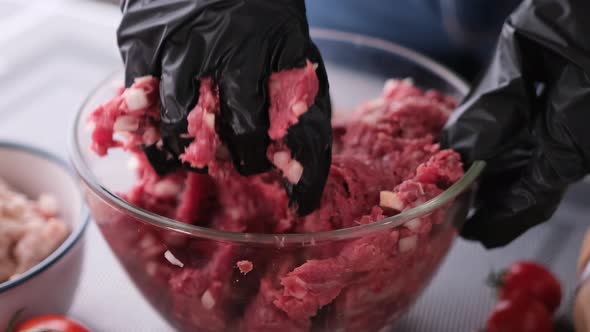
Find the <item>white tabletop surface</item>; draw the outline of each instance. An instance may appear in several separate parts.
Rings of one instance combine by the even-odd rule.
[[[82,0],[0,0],[0,139],[27,143],[45,149],[67,159],[68,134],[73,116],[84,98],[100,80],[120,66],[114,35],[119,16],[118,7],[97,2]],[[395,331],[438,331],[443,332],[472,331],[481,325],[493,303],[492,292],[483,284],[489,270],[500,268],[519,258],[531,258],[546,263],[557,273],[568,294],[562,311],[566,311],[575,282],[575,260],[586,224],[582,217],[590,212],[580,197],[590,192],[588,185],[580,185],[561,208],[554,220],[533,230],[506,248],[487,252],[478,245],[461,240],[457,241],[440,271],[412,311],[403,320]],[[70,315],[88,324],[95,331],[120,332],[164,332],[172,330],[142,298],[111,253],[96,227],[92,225],[88,230],[85,263],[81,283]]]

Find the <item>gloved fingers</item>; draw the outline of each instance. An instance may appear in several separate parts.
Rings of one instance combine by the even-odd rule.
[[[137,77],[149,75],[159,76],[160,72],[160,65],[159,60],[154,55],[151,44],[140,42],[137,33],[137,29],[134,23],[141,17],[145,17],[143,13],[142,9],[136,10],[127,7],[129,6],[128,1],[123,1],[121,5],[126,14],[123,18],[117,30],[117,41],[122,59],[123,59],[125,74],[125,87],[129,88]],[[152,29],[153,34],[157,33],[156,29]]]
[[[160,72],[159,66],[154,66],[150,63],[149,54],[145,49],[135,43],[129,43],[120,46],[121,53],[124,59],[125,66],[124,70],[125,80],[125,87],[128,88],[133,84],[136,78],[149,75],[159,76]],[[130,61],[127,59],[134,59]]]
[[[298,214],[302,216],[312,212],[319,204],[330,168],[331,160],[332,133],[331,122],[331,102],[329,92],[329,85],[325,66],[318,49],[311,42],[306,58],[313,63],[317,64],[316,73],[318,80],[318,93],[313,104],[308,111],[300,118],[299,123],[289,129],[286,139],[287,145],[290,149],[294,159],[300,161],[303,167],[303,173],[300,181],[295,185],[287,184],[291,204],[296,205]]]
[[[501,177],[496,177],[486,180],[494,186],[482,185],[479,190],[488,193],[484,198],[479,196],[477,209],[475,213],[464,225],[461,234],[465,238],[480,241],[487,249],[506,245],[532,227],[549,219],[557,208],[567,186],[563,185],[556,186],[553,182],[556,175],[552,165],[543,155],[532,161],[532,165],[518,175],[518,179],[510,182],[512,177],[508,176],[506,180]]]
[[[219,88],[221,113],[220,134],[221,138],[227,146],[232,156],[236,169],[243,175],[248,175],[264,172],[270,169],[271,165],[266,156],[266,151],[270,142],[268,131],[270,123],[268,110],[269,104],[268,82],[271,73],[285,69],[289,69],[305,63],[304,53],[306,45],[306,40],[293,20],[287,20],[282,27],[277,27],[272,33],[253,36],[248,40],[241,41],[242,45],[235,45],[223,58],[222,68],[216,74],[217,81]]]
[[[548,220],[557,208],[563,195],[563,190],[556,189],[544,192],[535,192],[533,188],[529,188],[525,183],[518,183],[496,193],[500,196],[504,196],[502,202],[488,203],[478,209],[474,215],[466,222],[461,231],[461,236],[467,239],[476,240],[480,242],[488,249],[506,245],[532,227]],[[479,190],[487,190],[483,188]]]
[[[295,20],[288,20],[280,30],[282,32],[276,34],[271,46],[273,50],[271,53],[270,64],[270,71],[276,72],[305,66],[306,60],[315,61],[309,56],[320,57],[317,49],[313,50],[314,45],[310,41],[308,28]]]
[[[570,166],[566,173],[577,175],[587,172],[590,165],[590,132],[588,125],[590,118],[588,111],[590,108],[590,77],[585,70],[575,64],[566,63],[559,73],[559,77],[555,80],[553,85],[548,93],[548,115],[551,119],[548,123],[546,134],[563,145],[567,145],[575,149],[580,156],[581,159],[576,165],[570,160],[563,159],[564,164]]]
[[[150,164],[159,175],[162,176],[171,173],[181,167],[194,172],[201,173],[208,173],[208,167],[200,168],[192,167],[189,163],[181,162],[178,156],[165,147],[157,144],[154,144],[150,146],[142,146],[142,149]]]
[[[590,163],[590,132],[587,128],[590,88],[588,50],[590,45],[582,32],[588,27],[588,20],[584,19],[590,7],[586,1],[525,0],[505,24],[494,56],[482,79],[473,90],[445,128],[441,140],[442,145],[459,151],[467,165],[478,158],[488,162],[478,196],[477,211],[464,227],[462,236],[479,240],[489,248],[504,245],[531,227],[548,219],[555,210],[567,186],[587,175]]]
[[[295,185],[285,179],[285,183],[289,196],[291,205],[296,208],[297,213],[301,216],[307,215],[317,208],[320,202],[331,164],[331,146],[332,142],[331,121],[331,103],[329,93],[329,86],[325,66],[318,49],[304,34],[308,33],[300,26],[293,25],[289,27],[289,36],[293,39],[284,45],[295,45],[295,47],[278,45],[280,52],[273,65],[275,71],[304,66],[307,59],[316,66],[315,71],[318,81],[318,91],[313,103],[306,112],[301,115],[298,122],[289,128],[285,137],[284,141],[291,152],[292,157],[303,166],[303,172],[299,180]]]
[[[463,236],[481,241],[488,248],[505,245],[532,227],[549,219],[556,209],[568,185],[581,179],[587,172],[587,166],[579,152],[567,126],[562,117],[567,108],[556,109],[555,97],[559,95],[560,87],[556,87],[549,94],[549,101],[545,107],[545,111],[538,116],[534,130],[537,148],[528,165],[520,170],[516,168],[509,172],[495,172],[494,176],[484,178],[478,199],[477,211],[465,225],[462,231]]]
[[[298,123],[290,127],[284,141],[291,151],[293,159],[300,163],[303,168],[303,172],[298,182],[295,185],[285,181],[291,204],[300,216],[307,215],[318,207],[330,168],[331,160],[331,126],[329,117],[326,116],[326,110],[322,109],[318,104],[314,104],[300,118]]]
[[[218,78],[221,115],[219,130],[220,137],[229,149],[234,165],[239,173],[243,175],[257,174],[268,170],[271,166],[266,157],[266,150],[270,142],[268,135],[269,126],[267,84],[268,76],[261,62],[249,59],[245,59],[239,63],[231,63]]]
[[[117,41],[125,66],[125,81],[126,87],[131,86],[135,78],[147,75],[160,76],[161,70],[161,59],[164,41],[184,23],[185,18],[191,15],[198,9],[197,2],[166,2],[156,1],[148,2],[137,0],[128,0],[121,3],[121,8],[123,15],[121,22],[117,30]]]
[[[124,39],[124,36],[118,35],[120,52],[124,63],[124,79],[125,87],[128,88],[133,84],[136,78],[151,75],[156,77],[160,77],[161,70],[160,63],[156,59],[152,58],[151,51],[148,46],[141,43],[136,40],[130,39],[128,40]]]
[[[172,172],[181,167],[179,160],[166,150],[161,148],[155,144],[150,146],[143,146],[142,149],[147,159],[150,164],[154,169],[158,175],[163,176]]]
[[[319,85],[318,89],[318,93],[315,100],[315,103],[330,122],[331,116],[331,101],[329,93],[329,82],[326,69],[325,64],[317,47],[313,42],[310,42],[306,56],[308,60],[317,65],[316,72],[318,80]]]
[[[528,124],[532,119],[530,102],[532,98],[531,93],[533,86],[524,77],[519,44],[514,35],[514,28],[509,25],[504,25],[497,48],[489,66],[488,66],[481,79],[455,112],[451,116],[441,135],[440,141],[443,148],[452,148],[461,154],[464,163],[468,165],[477,160],[494,160],[498,154],[508,154],[515,146],[515,137],[521,136],[524,131],[528,130]]]
[[[165,149],[171,153],[177,158],[194,139],[184,136],[187,132],[187,116],[194,107],[199,97],[199,79],[201,60],[199,56],[199,50],[201,43],[198,35],[191,34],[190,29],[184,29],[179,31],[167,41],[166,47],[162,54],[162,71],[160,79],[161,123],[160,129]]]

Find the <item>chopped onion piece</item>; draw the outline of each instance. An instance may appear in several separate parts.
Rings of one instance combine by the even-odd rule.
[[[393,210],[402,211],[403,209],[403,204],[396,192],[386,191],[381,191],[380,194],[380,206],[384,208],[395,209]]]
[[[373,111],[381,109],[384,107],[385,107],[385,100],[382,98],[377,98],[369,101],[365,104],[368,109],[368,110]]]
[[[164,257],[172,264],[176,266],[183,267],[184,265],[181,261],[176,258],[168,249],[164,254]]]
[[[295,284],[291,285],[290,286],[286,291],[289,295],[298,299],[303,299],[307,296],[308,292],[308,287],[306,282],[300,278],[298,277],[294,277]]]
[[[289,163],[285,173],[285,177],[289,180],[289,182],[293,184],[297,184],[301,178],[303,171],[303,166],[297,161],[293,159],[289,162]]]
[[[411,77],[407,77],[403,79],[402,78],[402,82],[405,84],[410,85],[414,85],[414,79]]]
[[[421,195],[425,195],[425,192],[422,184],[418,182],[419,192]]]
[[[180,193],[182,189],[180,185],[168,179],[165,179],[155,184],[154,188],[154,192],[155,196],[160,197],[171,197],[176,195]]]
[[[301,101],[299,101],[293,105],[291,109],[292,109],[293,113],[297,115],[298,116],[306,112],[308,108],[305,102]]]
[[[145,266],[146,274],[151,277],[155,277],[157,275],[158,269],[158,264],[152,261],[151,261],[147,263],[146,264]]]
[[[124,115],[119,117],[118,117],[114,124],[113,128],[115,132],[131,132],[136,131],[139,127],[139,120],[137,117],[129,115]]]
[[[387,79],[385,83],[383,89],[383,93],[386,94],[391,91],[397,88],[397,87],[400,83],[400,81],[396,79]]]
[[[276,152],[273,156],[273,164],[278,168],[282,170],[286,169],[288,165],[291,158],[289,152],[283,151],[279,151],[281,152]]]
[[[153,76],[149,75],[145,75],[147,76],[143,76],[135,78],[134,82],[137,84],[145,82],[147,82],[153,79]]]
[[[215,114],[211,113],[204,113],[203,115],[203,119],[206,125],[211,128],[214,129],[215,127]]]
[[[420,218],[415,218],[403,224],[403,225],[411,231],[413,232],[417,232],[420,228],[422,224]]]
[[[216,302],[211,293],[209,290],[206,290],[201,297],[201,302],[204,308],[208,310],[212,309],[215,306]]]
[[[138,110],[143,109],[149,106],[149,105],[146,93],[143,90],[135,88],[128,88],[123,94],[123,96],[128,108],[132,112]]]
[[[406,252],[410,251],[416,248],[417,242],[417,237],[416,235],[412,235],[412,236],[400,239],[399,242],[399,252],[403,253]]]

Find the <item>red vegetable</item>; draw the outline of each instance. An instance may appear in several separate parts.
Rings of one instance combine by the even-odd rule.
[[[71,332],[91,332],[91,330],[80,323],[66,317],[57,315],[43,315],[31,319],[20,324],[13,332],[44,332],[48,331]]]
[[[513,298],[521,293],[532,298],[545,305],[549,313],[554,313],[559,306],[561,299],[561,290],[560,283],[550,271],[544,267],[534,262],[522,261],[513,264],[500,275],[498,294],[500,300]]]
[[[553,330],[551,315],[543,304],[524,294],[520,293],[509,299],[504,299],[499,301],[488,319],[485,332],[552,332]]]

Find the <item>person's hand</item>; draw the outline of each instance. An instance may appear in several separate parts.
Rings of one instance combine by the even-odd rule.
[[[174,0],[129,0],[122,3],[123,17],[117,33],[119,46],[125,65],[125,81],[128,88],[138,76],[152,75],[160,78],[161,130],[165,152],[150,146],[144,148],[149,160],[159,173],[166,172],[179,166],[178,157],[191,140],[182,137],[187,131],[187,115],[198,99],[199,79],[204,76],[211,76],[219,88],[221,111],[218,132],[222,141],[229,149],[236,169],[243,175],[261,173],[270,169],[271,165],[266,156],[270,140],[268,134],[269,124],[267,83],[271,73],[303,66],[307,60],[318,64],[319,91],[314,104],[300,118],[298,123],[289,128],[285,141],[293,156],[304,167],[301,179],[295,186],[287,185],[288,192],[300,215],[310,213],[319,203],[331,162],[331,109],[326,72],[318,50],[310,39],[303,0]],[[165,158],[169,152],[176,158]]]
[[[523,3],[505,23],[492,61],[479,82],[466,98],[445,129],[441,141],[443,146],[458,150],[467,165],[476,160],[485,160],[487,165],[482,178],[476,201],[475,212],[462,229],[463,237],[480,241],[487,247],[495,247],[507,244],[531,227],[549,219],[556,209],[568,185],[581,179],[589,172],[590,162],[590,37],[590,0],[528,0]]]

